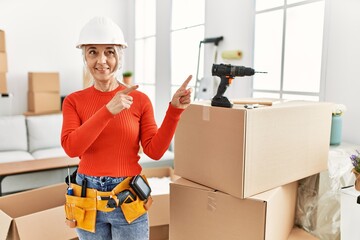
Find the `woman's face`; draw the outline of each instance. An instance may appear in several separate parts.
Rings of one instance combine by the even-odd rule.
[[[96,81],[108,81],[114,78],[117,69],[115,69],[117,65],[118,57],[114,45],[109,45],[97,44],[95,45],[87,45],[85,49],[85,55],[86,63],[90,72]]]

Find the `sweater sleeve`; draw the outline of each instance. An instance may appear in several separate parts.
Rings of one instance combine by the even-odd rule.
[[[160,128],[157,127],[155,123],[151,105],[149,108],[144,114],[142,119],[141,128],[141,142],[143,147],[144,153],[154,160],[159,160],[163,155],[169,147],[175,132],[178,122],[180,119],[181,113],[185,110],[183,109],[176,108],[169,104],[167,111]]]
[[[114,116],[111,114],[105,106],[99,109],[96,113],[83,123],[80,118],[76,111],[76,107],[74,103],[71,99],[65,98],[63,105],[63,123],[61,137],[61,143],[64,150],[70,157],[80,157],[89,147],[92,144]]]

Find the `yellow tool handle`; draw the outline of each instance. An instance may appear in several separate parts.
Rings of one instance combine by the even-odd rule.
[[[235,104],[256,104],[268,106],[272,106],[273,104],[273,102],[269,101],[270,102],[262,101],[249,101],[233,100],[235,101],[231,101]]]

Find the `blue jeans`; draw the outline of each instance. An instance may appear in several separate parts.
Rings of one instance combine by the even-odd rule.
[[[143,215],[134,221],[130,224],[126,221],[122,212],[121,208],[117,208],[111,212],[107,212],[97,211],[95,233],[90,232],[77,228],[76,229],[78,235],[80,240],[126,240],[149,240],[149,230],[148,217],[147,213]],[[126,178],[101,177],[97,177],[89,176],[82,174],[78,173],[76,179],[77,184],[80,185],[82,181],[85,177],[87,180],[87,187],[96,189],[102,191],[110,191],[118,184]]]

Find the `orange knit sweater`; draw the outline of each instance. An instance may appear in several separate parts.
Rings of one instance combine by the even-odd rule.
[[[176,108],[170,104],[160,128],[157,127],[154,117],[153,109],[149,98],[141,92],[136,90],[130,93],[133,98],[133,103],[129,109],[125,110],[114,116],[108,110],[105,105],[110,101],[117,91],[125,89],[121,84],[117,89],[109,92],[102,92],[97,90],[93,86],[83,90],[75,92],[67,96],[63,103],[63,123],[61,137],[61,144],[67,154],[71,157],[80,157],[78,172],[84,174],[92,176],[107,176],[116,177],[133,176],[141,173],[141,167],[138,162],[139,141],[143,147],[143,151],[151,158],[156,160],[160,159],[167,149],[171,141],[181,114],[185,110]]]

